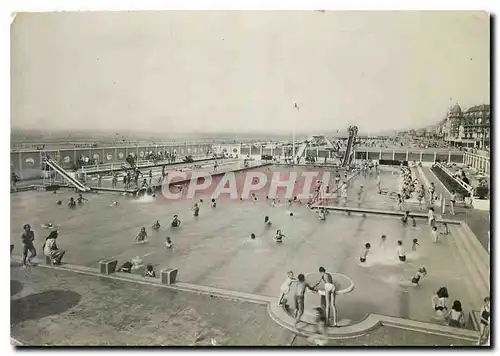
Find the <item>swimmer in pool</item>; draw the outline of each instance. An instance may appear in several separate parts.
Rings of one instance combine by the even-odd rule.
[[[416,286],[418,286],[420,281],[427,275],[427,271],[425,267],[420,267],[415,276],[412,278],[411,283]]]
[[[42,228],[51,229],[55,228],[59,225],[56,225],[52,223],[47,223],[45,224],[41,224],[41,226]]]
[[[277,243],[282,243],[283,239],[284,236],[285,238],[285,236],[280,229],[278,229],[274,238],[274,241]]]
[[[266,228],[272,227],[271,226],[272,224],[269,217],[267,215],[264,220],[264,221]]]
[[[361,256],[360,258],[360,262],[364,263],[365,261],[366,263],[366,259],[371,247],[370,243],[366,243],[363,249],[362,250]]]
[[[62,201],[61,200],[57,200],[59,201],[56,201],[57,206],[58,205],[62,205]]]
[[[157,220],[155,224],[152,225],[152,229],[155,230],[159,230],[161,226],[158,220]]]
[[[397,245],[398,245],[397,249],[397,253],[399,261],[404,262],[406,262],[406,257],[405,250],[403,245],[403,241],[402,240],[398,240]]]
[[[252,240],[256,238],[256,235],[253,233],[252,232],[250,237]]]
[[[76,203],[73,197],[72,198],[71,196],[68,204],[68,208],[71,208],[72,209],[76,207]]]
[[[110,207],[113,207],[118,205],[119,203],[117,201],[113,201],[110,205]]]
[[[77,203],[79,204],[83,204],[83,201],[88,201],[88,199],[84,198],[81,193],[80,193],[77,198]]]
[[[412,251],[416,251],[417,246],[420,246],[418,242],[418,239],[416,238],[415,237],[412,241],[413,245],[412,243]]]
[[[406,225],[408,222],[409,217],[410,219],[410,212],[408,211],[407,210],[401,219],[403,225]]]
[[[324,209],[320,209],[318,213],[318,217],[321,221],[325,221],[326,219],[326,214]]]
[[[386,235],[382,235],[380,240],[380,244],[379,245],[381,246],[385,244],[387,236],[386,238]]]
[[[144,243],[147,236],[147,233],[145,227],[142,227],[140,231],[137,235],[135,239],[136,242],[139,243]]]
[[[216,208],[217,205],[215,200],[213,197],[211,200],[211,206],[212,208]]]
[[[171,227],[179,227],[181,223],[182,222],[178,219],[178,215],[176,215],[178,214],[174,215],[172,220],[171,223]]]
[[[165,242],[165,247],[168,248],[172,248],[173,245],[170,237],[167,236]]]
[[[199,216],[199,213],[200,209],[198,203],[195,203],[192,209],[193,213],[194,216],[197,217]]]

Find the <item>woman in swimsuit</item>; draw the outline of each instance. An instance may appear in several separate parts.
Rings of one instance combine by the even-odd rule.
[[[448,325],[452,327],[462,328],[465,327],[465,321],[464,314],[462,309],[461,302],[457,300],[455,300],[451,309],[446,316],[446,319],[448,319]]]
[[[447,310],[446,302],[449,297],[449,294],[447,288],[443,286],[436,293],[432,298],[432,304],[437,317],[439,318],[443,318],[446,314],[448,309]]]
[[[137,235],[135,239],[136,242],[139,243],[144,243],[147,236],[147,233],[145,227],[141,227],[141,229],[139,233]]]
[[[457,196],[454,190],[451,191],[450,206],[450,211],[451,215],[455,215],[454,209],[456,201]]]
[[[171,227],[179,227],[181,223],[182,222],[178,219],[178,215],[174,215],[172,220],[171,223]]]
[[[145,271],[144,276],[144,277],[148,277],[155,278],[156,276],[154,269],[152,264],[148,264]]]
[[[290,291],[291,285],[294,282],[298,280],[294,278],[294,276],[293,271],[289,271],[288,273],[287,271],[287,276],[285,281],[282,285],[280,289],[281,293],[278,303],[278,306],[282,306],[284,303],[286,306],[286,297]]]
[[[491,298],[487,297],[484,300],[484,304],[480,312],[481,319],[480,322],[480,333],[477,345],[481,345],[483,343],[483,339],[487,339],[485,341],[489,339],[488,335],[489,335],[490,312],[490,299]]]
[[[285,235],[284,235],[280,229],[278,229],[274,238],[275,242],[278,243],[282,243],[282,240]]]

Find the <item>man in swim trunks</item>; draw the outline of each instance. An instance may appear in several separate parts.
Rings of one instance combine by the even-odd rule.
[[[31,227],[29,224],[25,224],[23,227],[24,230],[21,236],[21,238],[23,246],[23,266],[26,267],[30,264],[31,264],[31,260],[36,256],[36,250],[34,246],[34,242],[35,238],[34,233],[31,229]],[[28,253],[29,251],[31,255],[27,259]]]
[[[320,267],[319,270],[321,277],[314,287],[315,289],[320,283],[324,282],[324,290],[325,294],[321,296],[321,305],[326,312],[326,322],[325,326],[328,326],[329,320],[332,315],[331,311],[333,311],[333,324],[336,328],[337,324],[336,321],[335,298],[335,287],[333,283],[333,278],[331,274],[327,272],[324,267]]]

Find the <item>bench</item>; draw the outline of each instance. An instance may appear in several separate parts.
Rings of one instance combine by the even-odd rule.
[[[104,274],[108,274],[108,275],[116,272],[118,261],[117,259],[113,259],[111,260],[103,260],[99,262],[99,267],[100,273]]]
[[[178,269],[171,269],[168,268],[161,270],[160,275],[161,284],[172,285],[170,284],[175,284],[178,273]]]
[[[474,330],[479,331],[480,329],[481,314],[480,311],[476,310],[473,310],[469,312],[468,327]]]

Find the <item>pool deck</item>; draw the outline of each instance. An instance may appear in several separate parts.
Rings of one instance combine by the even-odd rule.
[[[430,296],[445,282],[454,299],[460,299],[468,312],[468,306],[477,305],[476,298],[467,279],[467,267],[460,258],[459,248],[455,242],[457,231],[442,237],[439,244],[432,244],[427,225],[419,222],[415,228],[403,226],[398,218],[368,214],[363,217],[356,214],[348,215],[344,212],[332,212],[325,222],[319,221],[314,213],[302,205],[272,207],[260,194],[258,202],[239,201],[233,202],[221,201],[215,210],[202,203],[200,217],[193,217],[190,211],[192,201],[167,202],[161,198],[154,199],[150,197],[132,199],[112,194],[89,196],[90,201],[73,210],[53,205],[56,198],[49,192],[30,192],[11,195],[11,243],[19,244],[19,230],[28,215],[37,235],[36,245],[40,252],[45,232],[38,227],[49,221],[60,225],[60,245],[68,251],[65,262],[95,270],[100,259],[117,258],[120,264],[136,256],[144,256],[145,263],[152,263],[157,271],[167,267],[179,269],[179,286],[216,291],[228,290],[241,295],[255,295],[265,301],[278,297],[286,271],[293,270],[296,274],[316,272],[320,264],[330,271],[344,274],[354,281],[356,287],[350,294],[338,297],[339,320],[350,325],[361,321],[372,313],[398,318],[409,318],[420,322],[436,323],[429,305]],[[356,207],[356,189],[364,183],[366,195],[360,206],[370,209],[387,210],[394,207],[391,197],[375,194],[375,177],[357,177],[350,188],[348,206]],[[402,287],[401,281],[410,279],[419,267],[425,265],[429,272],[419,288]],[[173,213],[181,214],[181,228],[162,227],[159,232],[152,232],[148,225],[159,219],[165,226]],[[408,263],[398,263],[395,253],[395,242],[399,238],[407,245]],[[141,225],[147,225],[149,243],[138,245],[132,242]],[[373,247],[366,264],[359,264],[359,254],[365,242],[370,242]],[[282,229],[286,236],[284,243],[278,246],[271,240],[276,228]],[[399,176],[384,172],[382,185],[392,186]],[[175,247],[170,250],[164,249],[163,242],[166,235],[170,235]],[[274,228],[268,231],[262,224],[265,215],[270,217]],[[312,308],[317,302],[313,294],[306,297],[307,308]],[[417,251],[411,251],[411,240],[418,237],[420,245]],[[65,200],[72,192],[60,191],[56,199]],[[379,245],[382,232],[389,237],[385,245]],[[111,199],[121,202],[118,207],[108,207]],[[272,170],[288,171],[296,168],[276,167]],[[258,236],[255,240],[248,239],[251,232]],[[234,344],[234,336],[223,342]],[[33,268],[32,274],[46,269]],[[239,302],[256,304],[242,298]],[[277,344],[288,344],[281,340]]]

